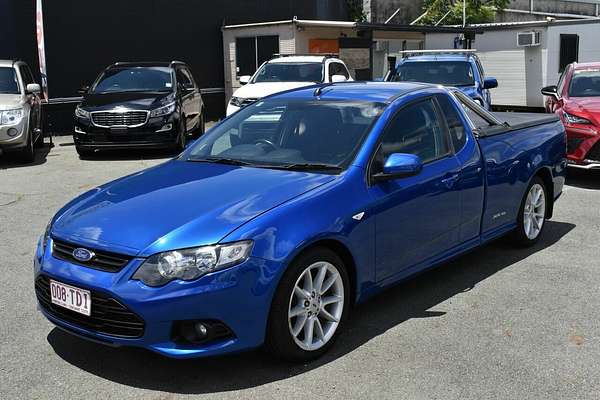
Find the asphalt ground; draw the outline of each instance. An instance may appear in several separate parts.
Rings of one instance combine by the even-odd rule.
[[[565,192],[557,204],[554,219],[547,224],[542,240],[533,248],[519,250],[500,240],[396,287],[357,307],[332,352],[314,363],[297,365],[277,361],[258,351],[217,358],[176,361],[140,349],[107,347],[76,338],[54,327],[37,311],[32,278],[32,260],[36,241],[53,214],[67,201],[98,184],[163,162],[171,155],[159,152],[118,152],[83,161],[78,158],[69,137],[55,138],[55,148],[39,148],[34,165],[18,165],[13,158],[0,157],[0,266],[2,273],[0,299],[0,399],[172,399],[188,395],[222,399],[317,398],[350,399],[600,399],[600,173],[570,171]]]

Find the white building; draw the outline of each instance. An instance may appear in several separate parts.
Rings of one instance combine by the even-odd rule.
[[[573,61],[584,62],[600,61],[600,19],[587,19],[583,20],[557,20],[526,22],[498,23],[469,25],[484,33],[477,35],[471,47],[477,49],[487,76],[496,77],[500,86],[492,91],[492,104],[497,105],[539,107],[543,106],[543,97],[539,91],[544,86],[556,84],[564,66]],[[453,48],[457,34],[432,32],[426,34],[425,49],[440,49]],[[521,44],[517,43],[520,36]]]

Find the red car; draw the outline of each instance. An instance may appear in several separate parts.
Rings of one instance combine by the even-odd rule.
[[[567,155],[570,166],[587,169],[600,169],[600,62],[598,63],[572,63],[567,66],[559,79],[558,86],[552,86],[544,87],[541,91],[547,97],[546,104],[546,111],[558,114],[564,125],[567,133]]]

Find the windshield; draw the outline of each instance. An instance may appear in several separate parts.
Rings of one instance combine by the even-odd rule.
[[[129,68],[111,68],[103,72],[103,73],[97,81],[91,91],[93,93],[108,93],[113,92],[136,91],[144,92],[149,91],[167,92],[172,90],[172,77],[170,68],[160,67],[131,67]]]
[[[395,81],[403,81],[418,82],[440,84],[448,86],[469,86],[474,85],[474,76],[472,67],[469,62],[459,61],[440,61],[422,62],[406,62],[398,66],[396,73],[392,80]]]
[[[575,70],[569,86],[569,97],[591,97],[600,96],[600,69],[590,70]]]
[[[18,81],[16,73],[14,68],[10,67],[0,67],[0,94],[20,94]]]
[[[267,63],[263,65],[257,73],[254,79],[254,83],[267,82],[323,82],[323,64],[314,62],[294,63]]]
[[[386,104],[360,101],[330,100],[271,99],[257,102],[241,110],[200,138],[184,156],[189,161],[223,162],[270,168],[341,170],[349,162],[372,125],[384,109]]]

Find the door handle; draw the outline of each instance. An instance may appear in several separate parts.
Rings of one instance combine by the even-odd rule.
[[[452,174],[441,180],[441,181],[448,189],[452,188],[459,179],[459,174]]]

